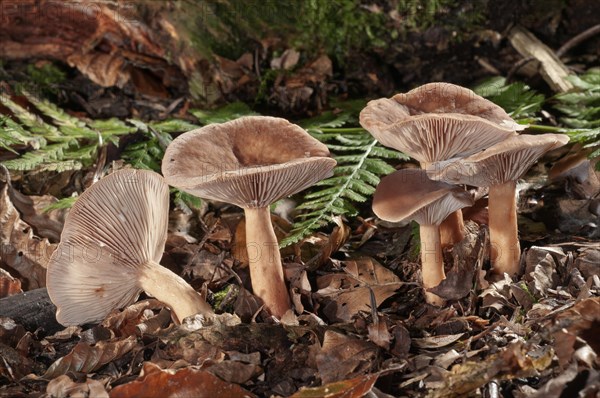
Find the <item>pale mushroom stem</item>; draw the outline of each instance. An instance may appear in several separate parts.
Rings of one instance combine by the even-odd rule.
[[[186,317],[198,314],[206,316],[211,316],[214,314],[212,309],[208,303],[183,279],[168,269],[153,261],[149,261],[139,268],[139,287],[148,294],[170,307],[179,323]]]
[[[244,208],[246,225],[246,245],[248,254],[251,282],[254,294],[262,299],[266,307],[274,316],[281,318],[291,307],[289,296],[285,283],[283,269],[277,239],[272,226],[269,207],[262,208]]]
[[[442,306],[446,301],[440,297],[426,290],[437,286],[445,277],[442,254],[439,226],[435,225],[420,225],[421,253],[423,286],[425,290],[425,297],[427,302],[434,305]]]
[[[451,246],[463,240],[465,236],[464,223],[463,218],[462,211],[459,209],[450,214],[440,225],[441,248],[445,248]]]
[[[461,209],[458,209],[452,213],[441,223],[439,227],[441,243],[441,247],[444,248],[450,247],[464,239],[465,233],[463,217]],[[420,162],[421,169],[426,170],[432,165],[432,162],[424,162]]]
[[[520,268],[520,245],[518,237],[518,231],[516,201],[516,181],[510,181],[502,184],[490,186],[489,191],[489,201],[488,205],[489,213],[489,224],[491,251],[491,260],[493,267],[493,273],[502,275],[504,273],[511,275],[517,274]]]

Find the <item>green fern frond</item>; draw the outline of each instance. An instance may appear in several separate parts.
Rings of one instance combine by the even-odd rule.
[[[42,113],[52,119],[62,133],[67,136],[78,139],[90,138],[93,139],[97,138],[98,133],[87,127],[85,121],[70,115],[56,105],[45,99],[41,99],[23,90],[23,93],[30,103],[31,103]]]
[[[70,161],[67,163],[60,163],[64,157],[64,154],[69,145],[68,141],[63,143],[51,144],[42,149],[26,152],[20,158],[3,161],[2,164],[10,170],[23,171],[28,171],[42,168],[45,170],[63,170],[69,165],[73,165],[77,168],[81,168],[81,164],[75,165]]]
[[[522,82],[518,82],[507,84],[506,79],[502,77],[495,77],[486,80],[473,88],[476,93],[490,100],[500,106],[514,119],[518,121],[535,117],[541,109],[545,100],[544,95],[538,93]]]
[[[246,104],[242,102],[234,102],[214,110],[209,110],[191,109],[190,113],[198,119],[204,125],[215,123],[223,123],[243,116],[258,115]]]
[[[280,242],[280,247],[284,247],[297,242],[319,229],[331,223],[334,216],[338,215],[355,216],[358,212],[354,204],[367,201],[374,192],[381,175],[386,175],[394,171],[393,167],[387,163],[384,159],[408,160],[407,156],[384,148],[364,130],[358,129],[353,133],[344,135],[338,134],[334,136],[336,143],[326,143],[331,151],[345,154],[333,157],[338,163],[334,171],[334,176],[316,183],[315,187],[323,187],[305,194],[302,202],[296,209],[301,211],[289,235]],[[317,133],[315,128],[312,135],[320,139],[323,134]],[[332,139],[328,136],[327,141]]]
[[[72,207],[75,202],[78,198],[79,197],[74,196],[72,197],[68,197],[60,199],[54,203],[51,204],[47,206],[43,209],[44,214],[53,210],[67,209]]]

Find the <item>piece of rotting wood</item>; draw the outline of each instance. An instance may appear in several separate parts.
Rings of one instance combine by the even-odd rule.
[[[540,64],[540,72],[545,81],[549,84],[552,89],[557,92],[563,92],[568,91],[573,88],[572,84],[567,78],[569,71],[567,67],[563,64],[553,50],[552,50],[538,39],[530,32],[526,29],[520,26],[515,26],[510,31],[508,35],[510,41],[513,47],[525,58],[534,57]]]
[[[55,305],[50,300],[46,288],[39,288],[0,299],[0,317],[12,318],[16,323],[24,326],[26,330],[34,331],[40,328],[44,329],[46,333],[53,333],[64,328],[57,322],[55,317],[56,309]]]

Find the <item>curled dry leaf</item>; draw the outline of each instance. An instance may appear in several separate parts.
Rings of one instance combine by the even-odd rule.
[[[22,292],[20,280],[14,277],[4,269],[0,268],[0,298],[10,296]]]
[[[20,214],[11,201],[9,192],[11,188],[9,183],[0,181],[0,263],[13,273],[18,275],[25,291],[45,286],[46,276],[46,265],[56,246],[47,240],[34,236],[33,228],[22,220]]]
[[[115,360],[122,357],[134,348],[137,344],[137,340],[135,336],[131,336],[123,340],[100,341],[93,346],[86,343],[78,343],[70,353],[54,362],[48,369],[43,376],[46,379],[51,379],[70,372],[77,372],[90,373]]]
[[[145,362],[142,373],[138,379],[129,383],[115,387],[110,392],[110,398],[131,398],[135,397],[158,398],[192,397],[197,398],[230,397],[251,398],[256,396],[236,384],[225,382],[209,372],[189,367],[179,370],[164,370],[151,363]]]
[[[135,303],[127,307],[123,311],[115,310],[108,315],[101,325],[109,329],[118,337],[135,335],[138,331],[138,326],[143,322],[148,319],[148,311],[156,310],[164,308],[164,304],[157,300],[153,299],[147,299]]]
[[[369,374],[350,379],[326,384],[319,387],[309,388],[303,388],[291,396],[289,398],[315,398],[319,397],[326,398],[360,398],[366,396],[372,389],[379,376],[378,374]]]
[[[600,325],[600,297],[595,297],[580,301],[571,308],[560,313],[555,317],[554,333],[556,353],[559,359],[559,363],[564,366],[570,362],[575,351],[575,343],[578,337],[582,339],[594,350],[597,355],[600,355],[600,338],[597,332]]]
[[[83,397],[106,398],[110,398],[103,384],[99,381],[92,379],[86,379],[85,382],[74,382],[68,375],[61,375],[49,382],[46,388],[46,394],[51,397]]]

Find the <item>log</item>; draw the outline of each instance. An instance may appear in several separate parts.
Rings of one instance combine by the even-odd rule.
[[[39,288],[0,299],[0,317],[5,317],[13,319],[17,324],[21,324],[26,330],[33,332],[39,329],[43,329],[48,335],[65,328],[57,322],[55,315],[56,311],[56,306],[51,302],[46,288]]]

